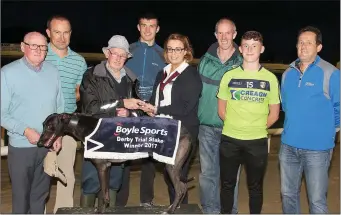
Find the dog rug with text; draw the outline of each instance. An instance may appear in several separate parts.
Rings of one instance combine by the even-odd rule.
[[[174,164],[176,154],[178,147],[180,135],[181,121],[169,118],[153,117],[116,117],[112,118],[101,118],[93,132],[85,138],[84,147],[85,145],[84,156],[85,158],[106,159],[121,159],[132,160],[149,157],[151,155],[157,161],[169,164]]]

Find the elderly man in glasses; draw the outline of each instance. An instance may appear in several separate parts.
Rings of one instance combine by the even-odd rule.
[[[43,129],[42,123],[49,114],[56,113],[60,113],[64,112],[64,101],[61,89],[59,74],[56,68],[44,60],[47,52],[47,41],[44,35],[37,32],[31,32],[26,34],[20,48],[24,54],[24,57],[4,66],[1,70],[1,126],[8,130],[9,138],[8,166],[12,187],[12,213],[17,214],[40,214],[44,213],[45,204],[49,193],[50,181],[50,177],[43,171],[43,161],[48,151],[46,148],[38,148],[36,144]],[[60,137],[54,144],[53,150],[59,151],[61,146]]]
[[[107,59],[94,67],[89,69],[84,75],[80,88],[80,100],[82,108],[82,112],[90,114],[96,114],[96,117],[112,117],[117,116],[122,117],[126,117],[130,116],[130,111],[127,109],[137,109],[145,103],[140,100],[131,98],[132,96],[133,83],[136,79],[136,76],[128,68],[124,66],[127,59],[132,56],[129,50],[129,44],[125,37],[118,35],[114,35],[109,41],[107,46],[102,49]],[[81,184],[82,188],[81,197],[81,207],[94,207],[95,200],[96,196],[100,189],[100,185],[96,168],[89,160],[84,160],[82,170]],[[122,181],[122,177],[123,169],[121,164],[112,164],[110,171],[109,193],[110,197],[110,206],[115,206],[117,192],[121,185]],[[119,100],[119,107],[111,111],[107,111],[101,114],[98,114],[101,112],[100,107],[116,100]]]

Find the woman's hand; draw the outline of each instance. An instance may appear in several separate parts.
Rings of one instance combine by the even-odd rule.
[[[154,117],[156,115],[152,112],[147,112],[147,113],[150,117]]]
[[[150,104],[146,103],[145,105],[140,106],[140,109],[147,113],[148,115],[153,117],[154,116],[155,116],[156,107]]]
[[[140,106],[139,109],[140,109],[147,113],[150,112],[154,112],[155,108],[156,110],[155,106],[154,106],[150,104],[146,103],[146,104]]]

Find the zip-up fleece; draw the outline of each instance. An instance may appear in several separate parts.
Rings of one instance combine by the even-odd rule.
[[[130,51],[133,55],[133,57],[129,59],[125,65],[127,67],[134,72],[140,82],[140,87],[139,91],[142,98],[141,99],[149,101],[150,97],[151,97],[155,79],[159,71],[163,70],[166,65],[163,56],[163,49],[155,43],[151,46],[147,46],[149,44],[139,41],[130,45]]]
[[[216,95],[217,95],[218,90],[220,82],[223,76],[226,72],[235,68],[242,64],[243,60],[241,54],[239,53],[237,44],[234,44],[236,50],[235,51],[229,60],[222,64],[217,54],[218,42],[212,44],[208,50],[203,57],[202,57],[198,66],[198,70],[201,76],[203,84],[203,88],[201,97],[199,103],[198,115],[200,122],[200,124],[215,127],[223,127],[223,121],[219,118],[218,113],[218,109],[217,104],[218,100]]]
[[[314,62],[308,66],[304,73],[301,73],[298,67],[299,59],[292,63],[282,76],[281,93],[282,103],[282,107],[285,112],[284,130],[281,136],[283,143],[300,149],[317,150],[326,150],[334,148],[335,128],[340,126],[340,72],[336,67],[317,56]]]

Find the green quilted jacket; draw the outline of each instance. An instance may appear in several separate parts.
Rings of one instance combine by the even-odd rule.
[[[220,82],[224,74],[230,70],[237,67],[242,64],[243,60],[241,55],[238,49],[238,47],[235,43],[236,50],[229,60],[222,64],[220,60],[217,55],[218,42],[212,44],[208,50],[205,54],[201,59],[198,66],[198,70],[201,76],[203,84],[203,88],[201,96],[199,103],[198,115],[201,125],[206,125],[214,127],[223,127],[223,121],[219,118],[218,113],[218,109],[217,105],[218,101],[217,94],[219,87]]]

